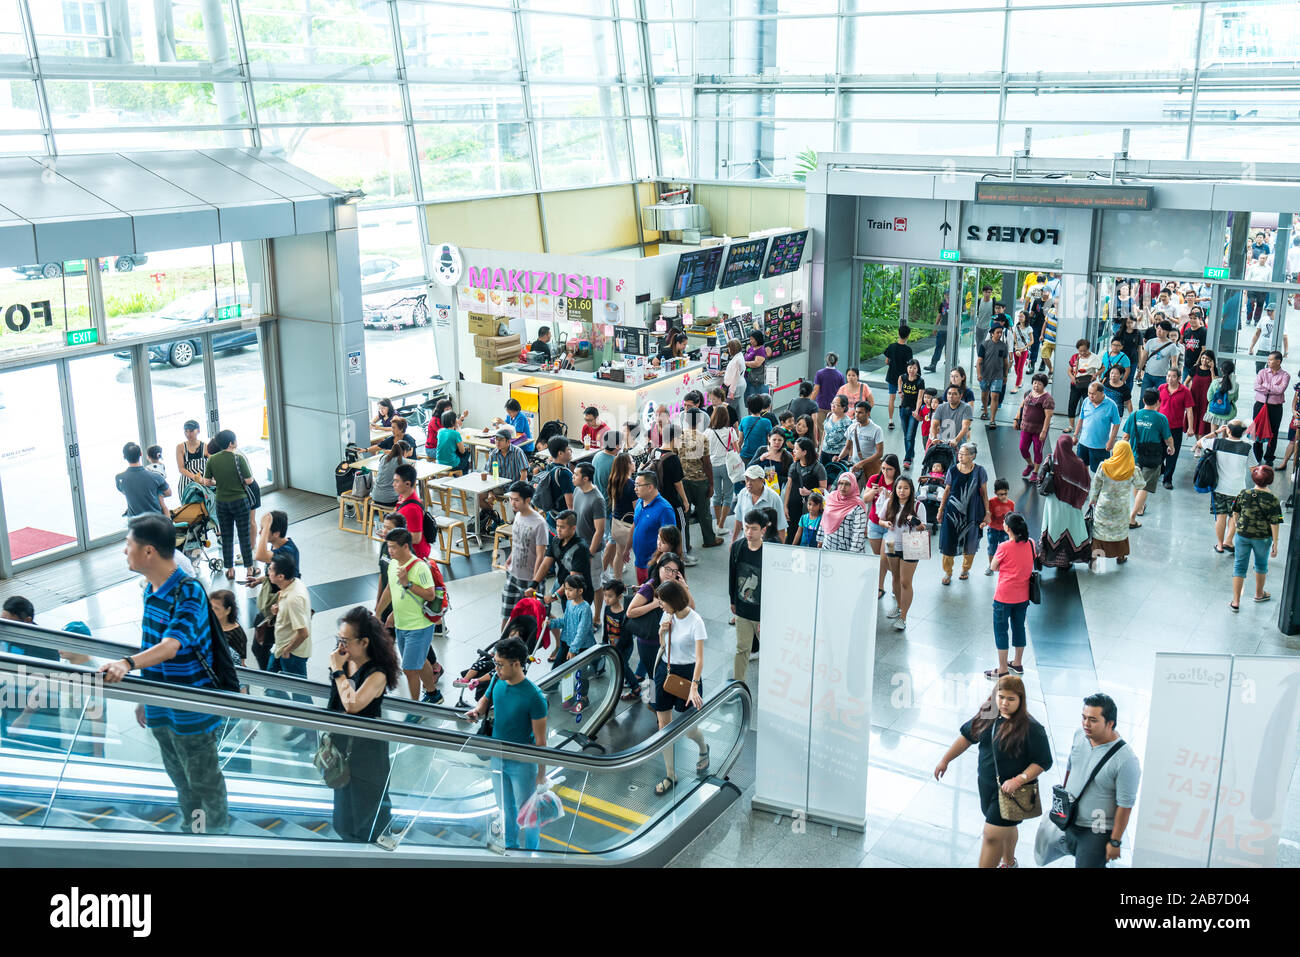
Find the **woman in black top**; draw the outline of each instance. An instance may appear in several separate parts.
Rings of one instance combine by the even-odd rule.
[[[985,820],[979,867],[1016,867],[1015,850],[1018,834],[1017,823],[1005,820],[999,812],[998,789],[1010,795],[1053,766],[1051,747],[1044,727],[1028,714],[1023,681],[1015,675],[1006,675],[998,679],[994,692],[977,713],[961,727],[959,737],[947,751],[934,771],[935,779],[941,778],[951,762],[973,744],[979,744],[978,789]]]
[[[1121,350],[1130,360],[1125,379],[1125,388],[1131,393],[1133,378],[1138,367],[1138,362],[1144,340],[1142,332],[1136,328],[1136,318],[1129,316],[1123,319],[1123,331],[1116,334],[1115,338],[1119,338],[1122,344]]]
[[[757,465],[766,470],[770,469],[774,470],[778,481],[778,488],[785,490],[790,470],[794,461],[793,456],[784,448],[785,438],[781,432],[774,431],[769,434],[767,446],[753,457],[746,466]]]
[[[652,466],[659,479],[659,493],[673,509],[677,518],[677,525],[683,532],[686,550],[690,551],[689,526],[686,519],[685,501],[683,495],[684,472],[680,459],[675,450],[681,429],[671,423],[663,425],[661,443],[652,458]]]
[[[896,384],[900,403],[899,418],[902,425],[904,444],[904,470],[910,470],[915,450],[915,439],[920,422],[914,416],[920,397],[926,388],[924,380],[921,375],[921,363],[913,358],[906,365],[904,375],[899,378]]]
[[[340,619],[337,647],[330,657],[330,694],[328,710],[371,718],[380,717],[384,693],[396,687],[400,670],[396,649],[381,622],[364,607],[356,606]],[[369,738],[335,735],[332,742],[346,758],[350,775],[348,783],[334,791],[333,827],[342,840],[354,842],[371,842],[385,833],[391,820],[391,804],[387,792],[390,764],[388,742]]]
[[[788,525],[786,544],[795,544],[800,535],[799,522],[806,509],[807,496],[817,489],[825,489],[827,482],[826,469],[820,462],[816,446],[810,437],[802,436],[795,441],[794,461],[789,470],[789,479],[784,488],[785,505]]]

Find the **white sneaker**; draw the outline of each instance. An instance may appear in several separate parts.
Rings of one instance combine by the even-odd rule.
[[[894,630],[899,631],[905,631],[907,626],[906,620],[902,618],[898,618],[894,623]]]
[[[699,559],[690,553],[687,553],[683,560],[683,564],[688,567],[693,567],[699,564]]]
[[[891,620],[899,618],[901,614],[901,610],[896,609],[894,611],[887,613],[886,618]]]

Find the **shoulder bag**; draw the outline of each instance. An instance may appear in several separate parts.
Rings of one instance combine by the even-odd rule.
[[[1039,494],[1046,496],[1055,494],[1054,466],[1054,462],[1053,458],[1049,456],[1040,467],[1038,484],[1037,486]]]
[[[1073,826],[1077,813],[1079,800],[1107,761],[1126,745],[1122,737],[1102,758],[1093,769],[1087,780],[1077,796],[1070,795],[1066,787],[1069,774],[1068,770],[1063,784],[1053,786],[1052,806],[1047,817],[1063,831]]]
[[[634,513],[629,512],[621,518],[612,517],[610,521],[610,534],[613,541],[621,548],[625,548],[630,545],[633,532],[633,521]]]
[[[340,789],[350,784],[350,759],[352,747],[351,738],[348,738],[348,746],[346,751],[338,747],[332,734],[328,732],[322,732],[319,737],[318,744],[312,759],[313,764],[321,775],[323,782],[332,789]]]
[[[1041,575],[1042,563],[1038,550],[1031,539],[1030,543],[1033,556],[1033,567],[1028,582],[1028,601],[1033,604],[1041,604],[1042,597],[1041,588]]]
[[[685,701],[689,700],[692,682],[681,676],[672,674],[670,656],[672,623],[676,615],[670,614],[668,632],[664,642],[664,661],[667,671],[663,684],[663,688],[665,692]]]
[[[1028,781],[1009,794],[1001,788],[1002,781],[997,762],[997,730],[998,724],[995,719],[990,732],[990,742],[995,768],[995,776],[998,786],[997,796],[1000,816],[1007,821],[1016,822],[1038,817],[1042,814],[1038,781],[1034,780]]]
[[[732,447],[732,430],[729,429],[725,444],[726,449],[725,464],[728,479],[733,482],[740,481],[746,468],[745,464],[738,450]],[[716,428],[713,435],[718,436]]]

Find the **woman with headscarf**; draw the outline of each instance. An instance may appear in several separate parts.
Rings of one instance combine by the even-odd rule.
[[[834,490],[826,497],[818,535],[820,548],[833,551],[865,553],[867,546],[865,533],[869,515],[861,499],[857,481],[851,472],[844,472],[837,479]]]
[[[1103,556],[1115,558],[1119,564],[1126,562],[1129,552],[1129,515],[1133,494],[1142,484],[1140,478],[1135,482],[1136,467],[1133,453],[1129,442],[1122,440],[1115,443],[1109,458],[1102,463],[1092,480],[1088,502],[1093,508],[1093,558]]]
[[[1051,490],[1039,489],[1044,498],[1044,516],[1040,553],[1043,566],[1066,568],[1076,562],[1088,562],[1091,558],[1091,544],[1084,513],[1090,489],[1090,475],[1087,466],[1075,452],[1073,437],[1067,434],[1059,437],[1051,458]]]
[[[955,558],[959,550],[964,554],[960,580],[967,580],[978,546],[982,522],[985,516],[988,498],[986,471],[975,463],[977,449],[974,443],[966,442],[958,449],[957,463],[948,470],[938,513],[941,560],[944,574],[941,584],[950,585]]]

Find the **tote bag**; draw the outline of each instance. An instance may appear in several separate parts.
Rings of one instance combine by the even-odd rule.
[[[745,464],[737,449],[733,449],[733,430],[729,429],[725,443],[726,448],[725,465],[728,479],[734,483],[740,481],[746,468]],[[717,436],[717,430],[711,430]]]

